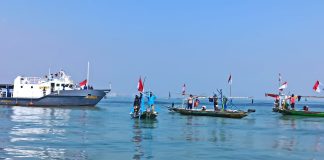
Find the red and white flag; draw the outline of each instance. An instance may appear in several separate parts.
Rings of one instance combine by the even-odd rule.
[[[182,93],[182,95],[185,95],[186,93],[186,86],[187,85],[183,84]]]
[[[137,88],[139,92],[143,92],[144,88],[144,87],[141,77],[140,77]]]
[[[79,83],[79,86],[83,88],[85,85],[86,87],[87,81],[87,79],[85,79],[85,80]]]
[[[288,83],[286,82],[285,82],[279,87],[279,91],[280,89],[281,91],[286,88],[288,87]]]
[[[314,86],[313,85],[313,90],[316,92],[320,93],[320,88],[319,87],[321,83],[317,80]]]
[[[232,78],[231,73],[228,79],[228,84],[230,84],[231,86],[232,82]]]

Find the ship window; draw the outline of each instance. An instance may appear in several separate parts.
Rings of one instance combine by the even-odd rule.
[[[33,88],[33,86],[30,87]]]
[[[65,84],[61,84],[62,87],[66,85]]]
[[[60,84],[56,84],[57,87],[61,85]]]
[[[20,87],[23,88],[23,86]]]

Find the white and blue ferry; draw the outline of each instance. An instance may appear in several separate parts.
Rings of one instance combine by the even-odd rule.
[[[68,75],[62,70],[55,74],[50,74],[43,77],[29,77],[19,76],[14,80],[14,84],[0,84],[0,105],[28,106],[95,106],[106,94],[110,92],[110,89],[98,90],[88,86],[88,83],[83,83],[84,87],[74,83]]]

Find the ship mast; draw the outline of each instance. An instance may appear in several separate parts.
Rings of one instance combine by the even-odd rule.
[[[88,60],[87,73],[87,84],[86,82],[87,89],[89,86],[89,80],[90,68],[90,64]]]

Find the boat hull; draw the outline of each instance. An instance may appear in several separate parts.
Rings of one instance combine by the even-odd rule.
[[[107,91],[105,90],[64,90],[66,91],[55,92],[53,93],[40,98],[0,98],[0,105],[23,106],[94,106],[106,95]]]
[[[280,113],[282,113],[284,115],[291,115],[300,116],[315,117],[324,117],[324,112],[318,112],[306,111],[302,111],[286,110],[281,110]]]
[[[157,117],[158,113],[156,112],[150,112],[144,111],[143,113],[136,115],[133,114],[135,113],[131,113],[131,117],[133,118],[148,119],[155,119]]]
[[[189,110],[177,108],[172,108],[171,110],[179,113],[183,115],[201,116],[221,117],[228,118],[242,118],[247,116],[248,115],[247,112],[239,112],[221,111],[211,111],[193,110]]]
[[[148,112],[146,111],[142,113],[140,117],[140,119],[155,119],[157,116],[157,112]]]
[[[273,107],[272,110],[274,112],[279,112],[281,110],[279,108],[275,107]]]

